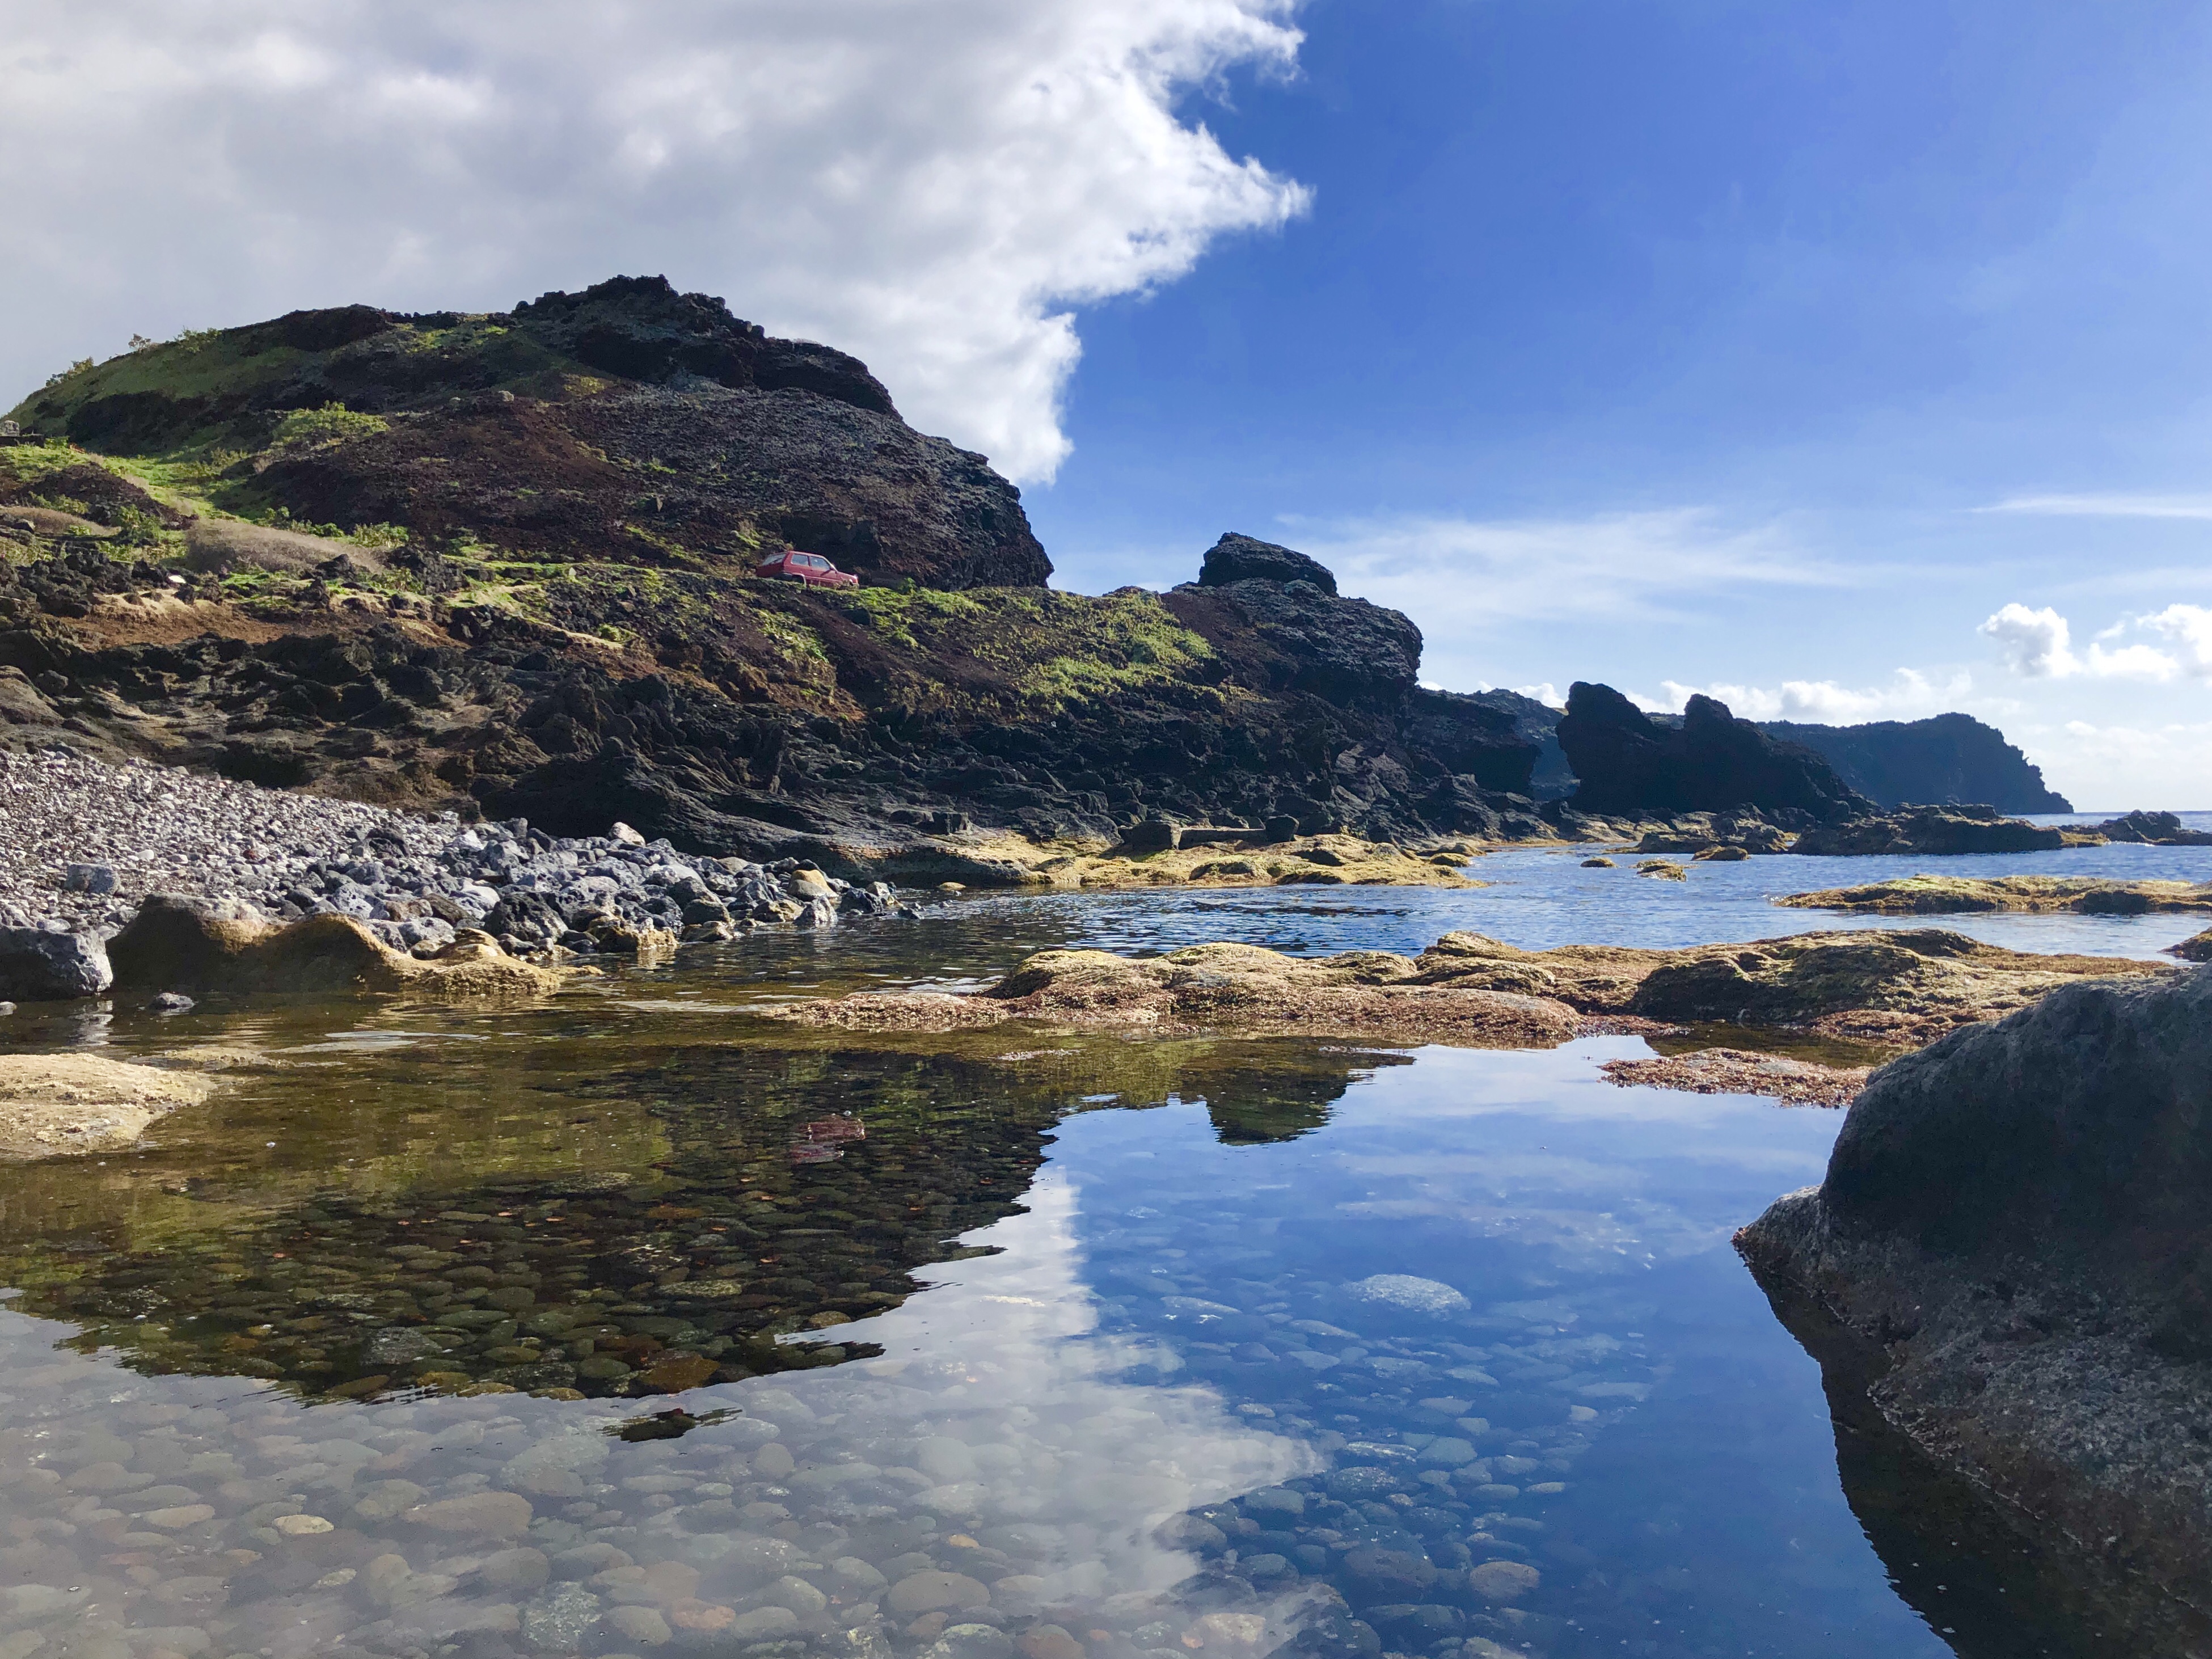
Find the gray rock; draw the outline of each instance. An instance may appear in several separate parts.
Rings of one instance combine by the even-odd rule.
[[[2043,1546],[2099,1593],[2114,1651],[2171,1651],[2179,1602],[2212,1601],[2212,1516],[2203,1502],[2212,1462],[2201,1428],[2212,1416],[2212,968],[2153,983],[2098,981],[2073,985],[2002,1021],[1969,1028],[1881,1069],[1850,1111],[1821,1186],[1783,1198],[1736,1240],[1780,1313],[1829,1371],[1831,1391],[1863,1395],[1929,1455],[2035,1521]]]
[[[108,865],[94,863],[71,863],[65,866],[63,886],[65,891],[96,895],[111,894],[118,889],[117,872]]]
[[[195,1000],[180,993],[167,992],[156,995],[148,1005],[150,1011],[161,1015],[172,1015],[187,1012],[196,1006]]]
[[[114,979],[103,943],[94,935],[44,927],[0,929],[0,991],[14,1000],[30,1001],[65,1000],[99,994],[111,988]]]

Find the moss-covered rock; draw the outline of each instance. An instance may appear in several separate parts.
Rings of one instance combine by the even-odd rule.
[[[1919,874],[1888,881],[1778,896],[1771,902],[1784,907],[1889,915],[1936,915],[2000,912],[2139,915],[2157,912],[2212,911],[2212,886],[2172,881],[2026,876],[1965,878]]]

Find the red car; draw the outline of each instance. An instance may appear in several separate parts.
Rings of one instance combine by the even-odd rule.
[[[860,580],[855,575],[840,571],[831,562],[821,556],[793,550],[779,554],[756,566],[756,574],[766,578],[782,578],[811,585],[835,587],[859,587]]]

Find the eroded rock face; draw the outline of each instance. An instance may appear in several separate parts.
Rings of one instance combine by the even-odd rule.
[[[1753,807],[1767,815],[1798,815],[1806,824],[1864,812],[1870,805],[1844,785],[1827,762],[1810,750],[1770,738],[1751,722],[1735,719],[1726,705],[1702,695],[1690,698],[1679,726],[1662,726],[1609,686],[1577,682],[1571,689],[1566,713],[1559,722],[1558,738],[1580,784],[1572,799],[1577,808],[1587,812],[1664,814]]]
[[[1821,1186],[1785,1197],[1738,1236],[1739,1247],[1788,1318],[1806,1322],[1814,1345],[1823,1321],[1887,1352],[1887,1364],[1869,1390],[1882,1414],[1936,1458],[2039,1521],[2049,1548],[2069,1553],[2085,1541],[2083,1571],[2112,1577],[2138,1630],[2164,1630],[2177,1602],[2212,1599],[2212,1449],[2201,1432],[2212,1411],[2212,970],[2148,982],[2097,981],[2068,988],[2000,1022],[1961,1032],[1881,1070],[1851,1109]],[[2128,1651],[2181,1651],[2159,1640]]]

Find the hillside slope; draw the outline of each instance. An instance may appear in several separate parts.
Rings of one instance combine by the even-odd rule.
[[[52,743],[208,766],[240,778],[398,805],[527,817],[554,833],[602,833],[617,818],[697,851],[954,872],[987,830],[1103,843],[1143,818],[1356,830],[1379,838],[1540,830],[1525,794],[1537,749],[1508,709],[1418,687],[1420,632],[1402,615],[1337,595],[1326,570],[1285,548],[1225,536],[1194,584],[1093,597],[1054,592],[1014,491],[981,459],[906,428],[862,364],[827,349],[781,342],[659,282],[616,282],[494,317],[401,318],[358,307],[150,347],[58,377],[17,414],[58,441],[0,450],[0,744]],[[753,577],[761,550],[796,542],[854,566],[867,585],[833,594]]]

